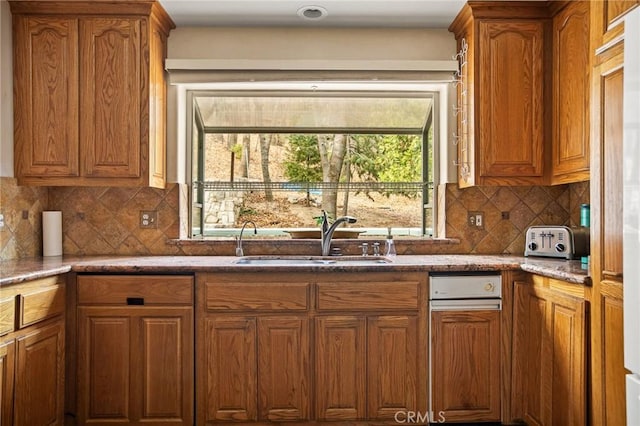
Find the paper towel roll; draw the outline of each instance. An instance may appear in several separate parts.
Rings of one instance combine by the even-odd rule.
[[[42,215],[43,235],[43,256],[62,256],[62,211],[43,211]]]

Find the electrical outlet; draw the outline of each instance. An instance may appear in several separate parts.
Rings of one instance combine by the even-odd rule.
[[[0,229],[4,227],[5,225],[4,219],[4,215],[2,214],[0,214]]]
[[[140,228],[147,229],[152,229],[157,228],[157,211],[140,211]]]
[[[468,221],[469,225],[475,228],[482,229],[484,229],[484,216],[483,212],[475,211],[473,212],[469,212],[468,215]]]

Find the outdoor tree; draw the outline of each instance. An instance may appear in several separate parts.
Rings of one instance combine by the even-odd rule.
[[[287,158],[284,163],[285,169],[285,175],[290,182],[304,183],[321,182],[323,177],[320,159],[320,152],[318,146],[318,137],[315,135],[308,135],[296,134],[289,137],[289,144],[287,148]],[[305,186],[307,205],[310,203],[310,190],[309,185]]]
[[[323,182],[338,183],[340,180],[346,149],[346,143],[347,139],[344,134],[337,134],[333,135],[318,135],[318,143],[322,168],[323,178]],[[337,210],[337,194],[338,192],[337,187],[325,188],[322,193],[322,207],[327,213],[331,217],[335,218]]]
[[[260,141],[261,166],[263,181],[265,184],[265,197],[267,201],[273,201],[273,193],[271,187],[268,185],[271,183],[271,179],[269,169],[269,152],[271,143],[272,135],[270,134],[260,134],[259,140]]]

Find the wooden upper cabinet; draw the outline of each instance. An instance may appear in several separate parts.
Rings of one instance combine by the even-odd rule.
[[[552,147],[552,184],[559,184],[589,180],[589,104],[590,78],[589,25],[589,2],[570,2],[553,17],[553,130]]]
[[[142,91],[149,88],[140,87],[141,77],[141,32],[142,19],[133,19],[86,18],[80,22],[81,58],[80,64],[82,79],[80,83],[82,96],[81,101],[81,134],[83,175],[89,177],[112,177],[135,178],[141,175],[141,140],[140,136],[141,120],[141,105]]]
[[[85,2],[33,2],[11,1],[15,29],[14,45],[15,171],[20,184],[42,185],[107,186],[143,186],[164,187],[166,171],[166,83],[163,69],[168,33],[175,26],[164,10],[154,2],[132,1],[125,4],[99,1]]]
[[[593,10],[591,17],[591,25],[594,29],[591,33],[592,52],[595,50],[605,49],[614,45],[622,40],[624,31],[624,16],[640,3],[638,0],[599,0],[590,2]]]
[[[525,185],[545,183],[548,174],[544,166],[546,157],[545,142],[547,135],[545,104],[547,93],[548,54],[546,54],[549,22],[546,3],[526,2],[504,5],[494,2],[468,2],[449,28],[456,36],[459,48],[467,44],[466,55],[460,55],[462,83],[458,85],[458,149],[459,185],[463,187],[474,185]]]
[[[17,177],[26,178],[44,176],[59,177],[77,177],[79,172],[78,103],[78,59],[77,52],[78,36],[76,19],[16,16],[14,22],[14,36],[16,41],[14,45],[15,170]]]
[[[544,122],[543,111],[544,77],[543,55],[544,47],[544,23],[531,21],[495,22],[480,22],[479,66],[478,79],[479,97],[478,101],[480,181],[500,183],[500,178],[512,178],[516,184],[518,179],[523,178],[531,183],[542,183],[544,156]]]

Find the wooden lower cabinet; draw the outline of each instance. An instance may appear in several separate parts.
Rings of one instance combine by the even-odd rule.
[[[38,326],[16,340],[16,354],[15,358],[16,366],[14,394],[14,425],[48,425],[61,424],[63,408],[64,342],[64,320],[59,320],[51,324]]]
[[[0,343],[0,424],[4,425],[8,425],[12,424],[13,416],[13,397],[15,361],[15,341],[11,339]]]
[[[256,318],[204,318],[205,339],[201,346],[204,351],[204,362],[196,365],[197,371],[207,371],[206,382],[206,388],[199,391],[199,400],[205,414],[204,422],[221,421],[251,421],[257,419],[257,351]],[[198,373],[198,379],[203,378]]]
[[[365,424],[370,421],[396,425],[395,413],[426,412],[426,343],[427,339],[426,312],[426,274],[360,274],[340,273],[269,275],[254,273],[214,273],[198,275],[197,332],[198,350],[196,364],[197,424],[297,422]]]
[[[588,304],[584,298],[579,296],[579,286],[568,284],[555,280],[534,276],[531,282],[516,282],[514,292],[514,310],[512,410],[516,418],[522,419],[529,425],[544,425],[583,426],[587,424],[587,376]],[[561,288],[569,289],[571,293],[565,292]]]
[[[488,421],[499,422],[501,418],[500,332],[501,312],[496,310],[436,311],[431,313],[432,365],[432,409],[434,420],[443,419],[447,421]]]
[[[257,318],[258,360],[258,384],[259,418],[274,421],[284,421],[310,418],[310,340],[309,320],[305,317],[278,316]]]
[[[64,408],[65,344],[65,293],[64,276],[54,276],[13,285],[0,286],[0,298],[3,302],[1,308],[16,314],[4,322],[0,335],[0,421],[1,426],[44,425],[62,425]]]
[[[63,420],[64,370],[64,320],[58,320],[44,325],[32,326],[24,333],[0,344],[0,425],[61,425]]]
[[[125,424],[130,425],[193,425],[193,420],[194,358],[193,313],[193,277],[111,276],[79,276],[78,278],[77,407],[77,423],[101,425]],[[165,304],[172,300],[175,306]]]
[[[318,419],[328,421],[343,421],[361,419],[366,417],[366,362],[367,358],[366,347],[366,317],[346,316],[325,316],[316,318],[315,323],[316,339],[316,407]]]
[[[418,315],[379,315],[381,316],[367,316],[367,396],[369,400],[367,418],[371,420],[394,420],[396,413],[418,412],[424,404],[419,398],[420,380],[418,363],[425,360],[418,357],[419,345],[427,340],[419,338],[418,329]]]
[[[119,422],[129,424],[187,425],[192,422],[192,385],[193,323],[192,308],[178,307],[79,307],[79,332],[78,398],[79,403],[78,418],[79,424],[111,424]]]
[[[272,421],[304,420],[309,418],[309,321],[303,317],[273,316],[263,317],[209,318],[205,320],[206,338],[204,345],[209,375],[207,379],[206,400],[206,422],[253,421],[259,420]]]
[[[316,403],[318,420],[329,421],[382,420],[394,419],[396,413],[416,412],[420,404],[417,399],[418,363],[418,316],[399,315],[395,316],[380,315],[372,316],[357,316],[324,316],[316,318]]]

